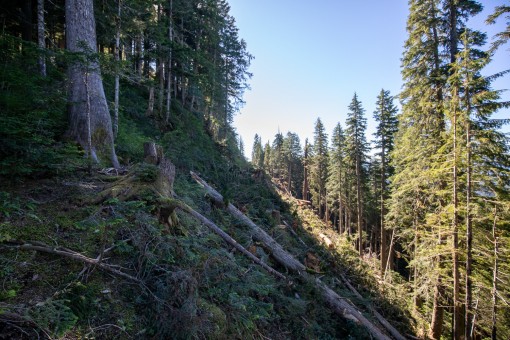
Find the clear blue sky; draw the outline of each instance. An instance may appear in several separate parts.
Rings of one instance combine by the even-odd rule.
[[[245,155],[250,158],[254,135],[258,133],[262,138],[263,143],[273,139],[278,130],[284,133],[291,131],[299,134],[303,146],[305,138],[313,139],[314,122],[320,116],[329,135],[338,122],[344,125],[348,106],[355,91],[365,108],[368,121],[367,139],[371,141],[374,128],[372,119],[376,98],[382,87],[396,96],[400,91],[402,84],[400,68],[403,45],[407,37],[406,26],[408,11],[407,1],[385,0],[366,0],[362,1],[332,0],[303,1],[299,0],[229,0],[232,14],[240,31],[240,35],[247,43],[248,51],[255,56],[250,70],[254,75],[250,82],[252,90],[245,93],[246,104],[236,116],[234,125],[245,143]],[[496,5],[504,4],[503,0],[485,0],[485,11],[471,22],[473,26],[490,32],[501,31],[504,26],[504,20],[500,20],[496,26],[484,26],[483,21]],[[509,46],[504,46],[498,54],[495,62],[487,72],[496,72],[510,67],[510,57]],[[510,76],[495,83],[495,89],[508,88]],[[508,111],[498,114],[509,116]],[[510,100],[506,93],[505,99]]]

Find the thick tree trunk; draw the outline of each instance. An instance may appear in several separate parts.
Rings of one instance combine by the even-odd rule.
[[[440,277],[434,288],[434,296],[433,305],[432,316],[429,335],[430,339],[439,340],[441,337],[443,329],[444,309],[444,287]]]
[[[38,0],[37,5],[37,13],[38,31],[37,29],[38,37],[38,46],[40,50],[41,55],[39,58],[39,66],[40,72],[43,77],[46,77],[46,60],[44,55],[44,51],[46,47],[45,40],[45,30],[44,7],[44,0]]]
[[[381,314],[376,311],[374,307],[361,296],[361,295],[344,275],[339,275],[344,283],[363,304],[372,312],[377,319],[390,333],[395,339],[400,340],[406,340],[406,338],[399,333]]]
[[[271,255],[280,263],[284,265],[288,269],[298,273],[306,271],[306,267],[297,260],[290,254],[282,248],[280,244],[275,241],[272,237],[259,227],[234,206],[230,203],[225,206],[223,197],[198,176],[192,172],[191,173],[192,177],[206,189],[207,193],[216,204],[223,207],[231,214],[250,228],[252,232],[252,237],[257,241],[262,243],[271,251]]]
[[[261,260],[251,253],[228,234],[221,229],[221,228],[205,217],[188,206],[180,202],[176,202],[177,208],[178,208],[194,217],[211,230],[218,235],[226,242],[232,246],[255,263],[259,265],[268,272],[276,277],[280,279],[286,280],[286,277],[281,273],[269,266]]]
[[[99,161],[98,153],[108,155],[112,164],[116,169],[120,166],[114,149],[111,119],[105,96],[98,62],[85,55],[84,60],[72,64],[68,70],[69,126],[67,135],[78,142],[90,155],[95,161]],[[72,52],[81,52],[86,54],[97,52],[94,12],[92,0],[67,0],[66,5],[66,38],[67,48]]]

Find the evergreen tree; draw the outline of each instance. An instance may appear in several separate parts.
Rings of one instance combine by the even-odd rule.
[[[348,116],[346,122],[346,159],[350,173],[354,180],[356,196],[356,218],[358,237],[358,250],[361,257],[363,254],[363,215],[363,206],[364,202],[363,193],[363,188],[366,183],[366,172],[364,166],[366,163],[368,147],[365,134],[366,126],[366,120],[363,107],[356,94],[354,94],[353,98],[348,108]]]
[[[328,202],[337,223],[333,225],[337,226],[339,233],[343,233],[345,229],[345,222],[344,221],[347,214],[345,213],[346,207],[346,189],[345,148],[345,137],[344,132],[340,123],[339,122],[333,130],[328,169],[327,191],[328,193]]]
[[[465,273],[461,272],[460,264],[457,264],[459,279],[462,273],[465,277],[465,286],[458,285],[460,301],[460,290],[464,291],[465,299],[456,303],[465,309],[464,320],[456,321],[465,325],[464,329],[453,330],[469,339],[474,338],[473,329],[475,319],[479,327],[487,334],[495,332],[497,322],[486,317],[492,313],[477,312],[483,309],[488,311],[493,307],[486,303],[492,299],[472,287],[485,287],[488,292],[493,282],[484,278],[490,277],[490,261],[484,266],[475,266],[474,254],[481,251],[490,253],[491,243],[487,244],[485,235],[489,234],[494,226],[493,219],[498,219],[498,211],[504,214],[505,209],[500,209],[509,203],[509,161],[508,138],[498,130],[505,121],[491,119],[491,115],[503,104],[498,103],[499,94],[490,88],[491,78],[483,77],[480,72],[490,60],[489,55],[476,48],[484,44],[486,36],[478,32],[466,29],[461,34],[462,50],[458,53],[455,63],[451,65],[451,75],[448,82],[451,92],[448,109],[448,115],[452,126],[450,134],[453,145],[452,149],[454,166],[453,188],[454,192],[453,203],[454,207],[457,239],[465,226],[465,242],[457,241],[456,250],[465,260]],[[473,302],[474,298],[483,302],[474,309]]]
[[[278,132],[275,136],[272,144],[271,155],[271,161],[272,177],[276,179],[280,180],[282,175],[285,168],[283,153],[283,146],[284,138],[282,133]]]
[[[98,151],[102,154],[108,155],[112,164],[116,169],[120,166],[115,152],[111,120],[101,78],[100,67],[93,54],[97,52],[96,27],[92,0],[71,0],[66,2],[66,37],[67,47],[71,52],[82,53],[82,60],[76,61],[69,67],[68,74],[69,101],[70,105],[68,136],[74,139],[86,150],[90,158],[97,162],[99,161]]]
[[[272,153],[271,150],[271,146],[269,142],[269,141],[265,143],[264,150],[264,169],[269,175],[272,171],[271,162]]]
[[[510,5],[501,5],[496,7],[493,13],[487,18],[486,23],[489,24],[494,24],[499,17],[504,16],[506,20],[506,26],[504,31],[497,33],[491,47],[491,50],[494,51],[506,43],[507,43],[510,38]]]
[[[302,194],[302,198],[307,201],[311,200],[310,199],[309,175],[310,144],[308,143],[308,139],[305,139],[305,143],[303,159],[303,179]]]
[[[386,212],[385,206],[385,202],[388,196],[389,192],[387,185],[389,179],[393,174],[393,168],[391,165],[391,153],[394,147],[394,136],[397,131],[398,121],[396,117],[397,109],[393,102],[393,98],[388,91],[382,89],[377,99],[376,105],[376,109],[374,113],[374,119],[378,124],[374,135],[376,138],[374,142],[375,146],[378,151],[377,155],[380,160],[380,173],[379,177],[380,189],[380,196],[379,200],[380,206],[380,248],[381,270],[383,275],[386,268],[389,256],[388,241],[388,232],[385,227]]]
[[[321,217],[327,219],[326,213],[327,209],[326,192],[326,183],[328,175],[328,138],[321,120],[318,118],[315,123],[314,138],[314,142],[311,148],[311,153],[309,157],[310,162],[308,167],[309,173],[310,191],[313,205],[317,208]]]
[[[252,158],[252,163],[255,168],[262,169],[264,165],[264,150],[263,150],[260,136],[257,135],[259,134],[255,134],[253,146],[251,160]]]
[[[299,137],[297,134],[290,132],[289,131],[284,139],[282,149],[284,162],[286,163],[286,167],[283,170],[284,175],[287,186],[287,191],[295,197],[301,194],[299,189],[302,182],[302,171],[301,167],[302,159],[302,150]]]

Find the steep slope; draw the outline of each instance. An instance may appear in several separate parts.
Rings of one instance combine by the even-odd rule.
[[[113,183],[124,180],[128,175],[97,169],[92,175],[77,167],[72,173],[43,180],[29,180],[2,190],[0,234],[3,289],[0,296],[0,333],[5,337],[32,338],[36,335],[50,337],[143,338],[262,338],[280,339],[299,338],[365,338],[369,334],[355,322],[338,317],[327,307],[313,285],[285,271],[253,237],[251,231],[227,213],[211,204],[201,187],[189,176],[189,169],[198,172],[224,194],[226,202],[231,202],[260,226],[286,250],[308,266],[308,271],[350,300],[358,302],[339,280],[339,272],[365,278],[356,283],[367,284],[369,271],[358,273],[346,242],[335,252],[320,244],[314,236],[323,227],[308,210],[299,208],[291,200],[285,201],[262,173],[252,170],[234,147],[215,143],[205,132],[201,120],[191,113],[182,111],[174,122],[175,128],[160,139],[167,156],[177,165],[174,189],[177,198],[214,222],[257,257],[289,277],[289,281],[279,280],[238,252],[188,214],[178,211],[174,225],[164,223],[158,218],[157,199],[149,192],[140,192],[128,200],[113,198],[97,201],[98,194]],[[100,262],[103,266],[90,264],[56,253],[50,254],[19,247],[27,243],[60,251],[71,251]],[[126,170],[141,184],[154,181],[155,168],[145,163],[136,163]],[[408,331],[407,318],[394,306],[386,315],[395,320],[402,330]],[[384,301],[375,289],[371,293],[378,305]],[[133,136],[144,135],[134,121]],[[122,276],[104,266],[131,276]],[[294,229],[282,225],[283,221]]]

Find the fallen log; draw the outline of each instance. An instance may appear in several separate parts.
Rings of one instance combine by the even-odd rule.
[[[214,223],[187,205],[179,201],[173,200],[169,203],[173,205],[184,212],[189,214],[199,221],[218,235],[227,243],[232,246],[254,262],[259,265],[271,274],[280,279],[286,280],[286,276],[277,271],[265,263],[241,245],[234,239],[230,235],[225,232],[218,226]],[[166,200],[167,202],[170,200]]]
[[[370,310],[377,319],[395,339],[400,340],[406,340],[406,338],[402,335],[379,313],[375,309],[371,304],[367,302],[344,275],[340,275],[341,278],[345,286],[347,286],[356,297]]]
[[[311,201],[299,199],[295,199],[298,204],[298,205],[303,206],[311,206]]]
[[[200,184],[204,187],[207,193],[211,198],[216,206],[224,208],[231,214],[250,228],[253,238],[265,245],[266,249],[270,251],[272,256],[280,263],[286,267],[286,268],[295,272],[302,272],[306,271],[305,266],[297,260],[290,254],[284,250],[280,244],[276,242],[273,238],[260,228],[237,208],[230,203],[226,205],[221,194],[220,194],[197,175],[193,172],[190,172],[192,177]]]
[[[106,263],[102,262],[101,255],[96,258],[90,258],[80,253],[76,252],[60,247],[52,247],[36,241],[29,242],[10,241],[2,245],[4,246],[16,249],[30,251],[30,250],[52,254],[69,258],[85,263],[93,265],[103,270],[135,282],[144,286],[143,282],[139,279],[133,276],[114,268]]]
[[[306,244],[299,236],[289,224],[285,221],[283,221],[283,223],[288,229],[291,234],[298,239],[298,240],[304,247],[308,248],[308,246]]]
[[[253,237],[264,245],[275,259],[289,270],[296,273],[306,281],[313,283],[320,292],[327,303],[334,312],[347,319],[354,320],[362,325],[377,339],[389,340],[390,338],[386,335],[376,326],[371,321],[364,317],[358,309],[346,301],[319,279],[312,276],[306,273],[306,267],[289,253],[287,252],[270,236],[230,203],[225,205],[222,195],[209,185],[194,172],[190,172],[192,177],[205,189],[207,194],[214,202],[216,206],[222,207],[248,227],[252,233]]]

